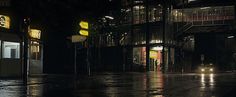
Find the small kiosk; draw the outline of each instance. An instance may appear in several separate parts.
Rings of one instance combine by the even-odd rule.
[[[33,75],[42,74],[43,72],[43,46],[41,40],[40,41],[41,35],[41,30],[35,29],[30,29],[29,32],[30,39],[29,40],[29,58],[28,73],[29,75]]]

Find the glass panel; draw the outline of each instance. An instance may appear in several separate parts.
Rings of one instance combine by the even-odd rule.
[[[133,59],[134,69],[143,70],[145,69],[146,65],[146,51],[145,47],[136,47],[138,48],[133,48]]]
[[[133,29],[133,33],[134,31],[133,36],[133,41],[134,43],[132,44],[137,45],[142,44],[146,44],[146,36],[145,29],[140,27],[137,27]]]
[[[136,24],[145,23],[146,21],[146,14],[145,7],[142,5],[136,5],[138,6],[134,6],[133,9],[133,20],[134,24]]]
[[[41,49],[40,46],[38,42],[32,42],[31,49],[31,59],[36,60],[40,60],[41,58],[41,51],[40,53]]]
[[[156,5],[158,6],[150,6],[149,11],[149,22],[152,22],[161,21],[162,17],[162,9],[160,4]]]
[[[176,9],[172,11],[173,20],[176,22],[180,22],[183,21],[188,22],[195,21],[193,22],[202,21],[217,21],[221,20],[219,21],[226,20],[233,20],[234,18],[234,7],[232,6],[218,6],[214,7],[206,7],[194,8],[180,9]]]
[[[163,37],[163,33],[160,27],[161,26],[150,26],[149,30],[150,28],[149,32],[150,30],[150,42],[148,42],[152,44],[155,43],[162,43],[163,39],[162,41]]]
[[[20,58],[20,43],[14,42],[3,42],[3,58]]]

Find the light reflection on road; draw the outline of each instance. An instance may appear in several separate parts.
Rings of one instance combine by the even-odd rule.
[[[206,87],[206,84],[209,84],[210,87],[213,87],[215,85],[215,81],[214,76],[216,75],[212,74],[201,74],[201,87],[204,88]]]
[[[65,97],[168,97],[172,96],[183,97],[227,97],[223,95],[230,93],[228,97],[236,97],[233,91],[235,91],[236,79],[232,74],[227,74],[223,75],[217,74],[163,74],[160,72],[149,72],[145,73],[113,73],[96,75],[88,77],[82,77],[77,79],[75,84],[75,79],[71,78],[52,78],[49,82],[46,78],[46,82],[37,78],[30,80],[27,86],[21,85],[22,82],[18,80],[0,80],[0,97],[28,97],[26,96],[33,97]],[[73,87],[76,85],[76,88]]]

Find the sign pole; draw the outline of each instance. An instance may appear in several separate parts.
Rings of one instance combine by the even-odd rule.
[[[88,22],[84,21],[80,21],[79,26],[80,26],[79,35],[72,35],[71,39],[72,41],[73,44],[74,42],[74,74],[76,79],[77,75],[77,43],[78,43],[82,42],[86,40],[88,35],[89,35],[88,28],[89,28],[88,24],[89,26]],[[89,56],[89,48],[88,46],[87,53],[87,66],[89,75],[90,75],[90,71]]]
[[[87,64],[88,74],[90,77],[90,65],[89,61],[90,57],[89,50],[89,43],[88,41],[87,54]]]
[[[77,74],[77,59],[76,61],[77,57],[77,46],[75,42],[74,45],[74,74],[76,78]]]

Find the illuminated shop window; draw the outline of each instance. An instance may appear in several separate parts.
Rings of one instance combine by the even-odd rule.
[[[3,58],[20,58],[20,43],[14,42],[3,42]]]

